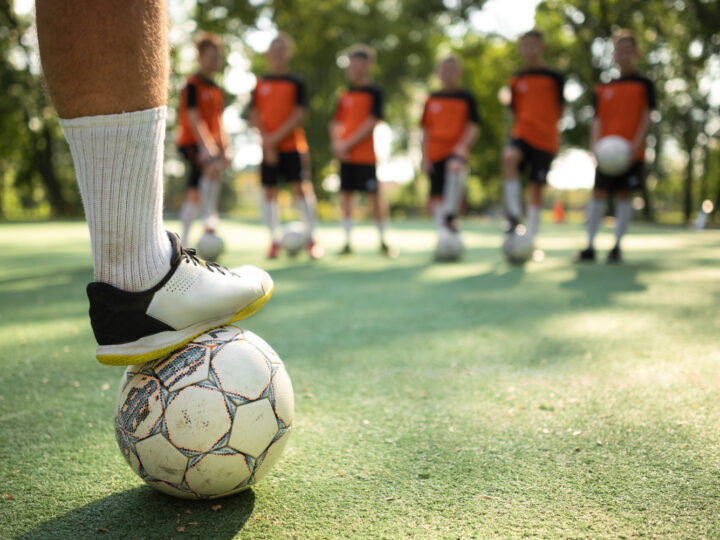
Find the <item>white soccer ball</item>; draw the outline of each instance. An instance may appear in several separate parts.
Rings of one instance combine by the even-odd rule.
[[[285,227],[281,241],[282,248],[290,255],[295,255],[307,247],[309,240],[309,235],[306,227],[304,223],[297,221],[289,222]]]
[[[214,232],[205,232],[198,242],[197,247],[197,253],[202,258],[209,261],[216,261],[224,251],[224,242],[222,238]]]
[[[599,140],[594,149],[595,154],[600,172],[609,176],[617,176],[627,171],[631,164],[631,150],[630,143],[622,137],[613,135],[607,136]]]
[[[438,234],[438,240],[435,255],[436,259],[440,261],[455,261],[460,259],[464,251],[464,246],[461,235],[459,232],[443,227]]]
[[[115,420],[116,439],[125,458],[135,473],[152,487],[167,494],[187,499],[212,499],[236,493],[256,484],[278,460],[287,442],[293,422],[294,401],[292,385],[282,361],[267,343],[251,332],[232,326],[226,326],[207,332],[169,355],[143,365],[129,366],[122,377]]]
[[[508,261],[514,264],[523,264],[532,258],[534,250],[534,243],[532,238],[526,233],[513,232],[506,239],[503,244],[502,249]]]

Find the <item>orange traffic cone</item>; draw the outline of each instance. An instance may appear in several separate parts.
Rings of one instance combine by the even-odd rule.
[[[565,213],[564,206],[561,200],[559,199],[555,201],[553,209],[554,219],[555,223],[563,223],[565,219]]]

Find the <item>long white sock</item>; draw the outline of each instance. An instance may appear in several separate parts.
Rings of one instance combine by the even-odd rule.
[[[218,205],[221,188],[221,182],[218,180],[213,180],[204,176],[200,178],[199,184],[202,210],[202,218],[206,230],[215,230],[218,224]]]
[[[383,244],[385,243],[385,234],[386,226],[385,222],[380,222],[379,220],[376,224],[378,231],[380,243]]]
[[[279,224],[279,216],[277,199],[269,200],[263,195],[261,202],[263,220],[269,231],[271,239],[273,242],[277,241],[277,231]]]
[[[505,180],[503,183],[503,188],[506,211],[509,217],[516,219],[520,219],[522,212],[522,185],[519,178]]]
[[[197,203],[186,198],[180,209],[179,216],[182,226],[182,232],[181,243],[186,246],[189,245],[189,235],[192,224],[197,217],[198,211],[198,205]]]
[[[541,214],[541,206],[529,205],[527,212],[527,232],[530,238],[534,238],[539,231]]]
[[[433,217],[435,222],[436,228],[439,231],[445,227],[446,223],[445,207],[443,201],[438,201],[433,207]]]
[[[302,195],[304,196],[297,198],[297,205],[307,228],[310,237],[312,238],[314,232],[316,221],[316,201],[314,197]]]
[[[163,164],[166,117],[166,106],[136,112],[59,120],[70,146],[91,238],[95,279],[129,291],[142,291],[158,283],[170,271],[171,247],[162,219],[163,195]]]
[[[342,221],[343,227],[345,232],[346,240],[346,244],[350,244],[352,230],[353,226],[353,222],[351,218],[345,217],[344,217]]]
[[[587,214],[587,223],[588,245],[589,248],[593,248],[595,237],[602,223],[602,221],[605,215],[607,203],[605,199],[600,199],[592,197],[588,203]]]
[[[620,247],[621,240],[626,233],[632,220],[634,209],[631,199],[616,199],[615,206],[615,213],[616,221],[615,228],[616,246]]]

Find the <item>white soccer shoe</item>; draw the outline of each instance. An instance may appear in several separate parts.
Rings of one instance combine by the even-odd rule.
[[[170,270],[162,281],[149,290],[140,292],[127,292],[105,283],[97,282],[88,284],[87,291],[90,302],[90,320],[98,345],[96,357],[102,364],[117,365],[140,364],[162,357],[209,330],[249,317],[265,305],[272,295],[274,283],[268,273],[254,266],[244,266],[230,270],[198,258],[193,249],[183,249],[176,234],[169,233],[173,251]]]

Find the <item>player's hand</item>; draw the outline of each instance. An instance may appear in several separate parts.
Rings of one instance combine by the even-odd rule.
[[[465,167],[465,163],[462,159],[455,157],[457,158],[452,158],[448,160],[447,164],[447,168],[448,172],[453,173],[462,173]]]
[[[273,166],[277,164],[279,160],[279,156],[276,147],[269,145],[263,145],[263,159],[266,164]]]
[[[342,162],[348,160],[349,149],[348,145],[342,141],[334,141],[333,144],[333,153],[335,158]]]
[[[230,167],[231,163],[232,163],[233,155],[232,149],[230,147],[226,147],[223,152],[223,164],[224,168],[226,168]]]
[[[223,164],[223,160],[219,158],[215,158],[207,162],[203,165],[203,174],[212,180],[217,181],[220,177],[224,168]]]
[[[461,145],[457,146],[453,149],[452,154],[461,158],[466,161],[469,159],[470,153],[470,149],[466,146],[459,146]]]
[[[423,157],[421,166],[423,171],[429,176],[432,172],[433,166],[432,162],[428,159]]]

